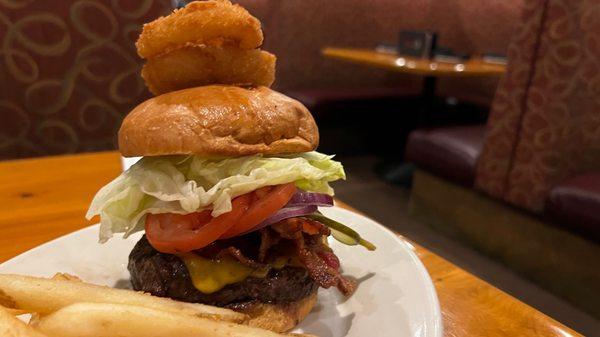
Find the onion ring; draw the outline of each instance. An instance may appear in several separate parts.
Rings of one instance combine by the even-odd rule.
[[[262,45],[263,37],[260,21],[239,5],[234,5],[228,0],[211,0],[207,1],[195,1],[165,17],[161,17],[144,25],[136,45],[138,53],[142,58],[148,58],[163,53],[187,43],[211,45],[212,44],[229,44],[244,49],[255,49]]]
[[[257,49],[245,50],[229,46],[217,46],[195,45],[189,43],[181,47],[148,59],[142,70],[142,75],[148,88],[153,94],[158,95],[172,91],[193,87],[217,83],[221,84],[247,86],[270,86],[275,78],[275,68],[276,58],[273,54]]]

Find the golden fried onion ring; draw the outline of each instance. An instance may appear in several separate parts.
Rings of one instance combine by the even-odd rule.
[[[235,85],[264,86],[269,87],[275,79],[275,69],[276,57],[272,54],[258,49],[244,50],[229,46],[211,46],[187,44],[186,45],[154,57],[149,58],[142,70],[142,75],[148,88],[153,94],[158,95],[172,91],[193,87],[218,83],[223,84]]]
[[[165,17],[161,17],[144,25],[136,45],[138,53],[142,58],[148,58],[160,54],[187,43],[211,45],[209,44],[230,44],[243,49],[252,49],[257,48],[263,43],[263,36],[260,21],[239,5],[234,5],[228,0],[210,0],[208,1],[195,1]]]

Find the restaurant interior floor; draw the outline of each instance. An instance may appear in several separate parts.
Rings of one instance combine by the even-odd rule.
[[[334,184],[336,196],[343,201],[365,213],[370,217],[423,246],[521,300],[581,333],[590,336],[597,336],[600,329],[600,322],[569,303],[557,297],[518,275],[506,267],[462,244],[439,234],[429,227],[410,218],[408,212],[409,189],[389,184],[380,179],[374,172],[374,167],[378,161],[374,156],[357,156],[355,157],[338,157],[344,164],[347,174],[347,181]]]

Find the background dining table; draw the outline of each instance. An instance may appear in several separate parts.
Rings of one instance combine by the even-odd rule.
[[[84,215],[93,196],[99,188],[117,176],[122,170],[121,159],[117,151],[0,162],[0,263],[43,243],[97,222],[98,218],[86,221]],[[413,242],[405,239],[412,246],[427,269],[435,285],[441,306],[445,336],[553,336],[567,337],[580,335],[571,329]],[[358,212],[338,199],[336,205]]]
[[[465,60],[453,62],[426,58],[413,57],[399,54],[395,52],[381,51],[376,49],[356,48],[344,48],[328,46],[321,49],[321,54],[327,58],[388,71],[398,74],[411,74],[423,77],[420,99],[420,109],[417,113],[417,122],[414,129],[429,127],[434,116],[441,107],[435,105],[436,99],[436,85],[439,77],[459,77],[463,78],[474,77],[500,77],[506,72],[506,64],[489,62],[480,57],[473,57]],[[402,162],[400,158],[395,158],[389,163],[382,163],[381,168],[378,173],[387,182],[408,187],[412,184],[412,178],[415,168],[411,163]],[[440,109],[446,109],[443,105]]]
[[[435,96],[436,85],[438,77],[498,77],[502,75],[506,72],[506,64],[489,62],[480,57],[474,57],[461,61],[453,62],[426,58],[422,58],[407,56],[391,52],[385,52],[374,49],[356,48],[342,48],[329,46],[325,47],[321,50],[322,55],[329,58],[369,67],[372,67],[402,74],[410,74],[423,76],[423,84],[421,94],[424,109],[423,113],[430,113]]]

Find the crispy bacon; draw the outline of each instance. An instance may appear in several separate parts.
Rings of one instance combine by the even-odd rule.
[[[270,248],[277,244],[281,241],[281,236],[276,233],[268,228],[264,228],[260,230],[261,240],[259,251],[259,258],[258,256],[259,261],[264,262],[267,256],[267,253]]]
[[[340,292],[346,296],[350,296],[351,295],[355,292],[358,285],[356,281],[351,279],[346,278],[342,276],[340,276],[338,280],[338,282],[337,287]]]
[[[356,282],[342,276],[339,271],[339,261],[330,249],[321,242],[319,248],[311,247],[305,243],[304,237],[294,241],[297,249],[298,256],[300,261],[306,268],[313,280],[318,283],[321,287],[326,288],[336,286],[344,295],[349,296],[356,290]],[[334,267],[332,260],[328,261],[319,255],[332,254],[337,262],[337,266]]]
[[[258,250],[248,256],[248,247],[240,249],[236,246],[256,241],[239,240],[243,237],[232,240],[217,242],[197,253],[216,257],[231,256],[241,263],[250,267],[260,269],[268,268],[269,256],[279,256],[276,254],[296,255],[299,261],[306,269],[311,278],[320,286],[324,288],[337,287],[339,291],[348,296],[354,292],[357,286],[355,281],[346,278],[340,274],[339,269],[340,265],[339,260],[330,248],[325,244],[324,237],[330,234],[329,228],[317,221],[300,217],[287,219],[273,225],[260,230],[260,246]]]
[[[221,258],[228,255],[236,259],[242,264],[255,269],[260,269],[268,267],[267,265],[258,262],[252,259],[247,257],[237,248],[230,246],[225,249],[221,250],[216,256],[217,258]]]
[[[277,232],[283,237],[287,239],[296,239],[302,236],[302,232],[311,235],[323,235],[328,236],[330,232],[329,228],[317,221],[310,219],[299,217],[296,218],[291,218],[283,220],[282,221],[271,226],[271,228]]]
[[[336,255],[332,252],[326,251],[320,251],[316,253],[320,258],[324,260],[326,264],[332,268],[337,270],[340,266],[340,262]]]
[[[335,286],[345,295],[349,295],[353,293],[356,288],[356,282],[345,278],[339,273],[339,260],[327,245],[323,243],[322,236],[331,234],[329,228],[317,221],[310,219],[299,217],[284,220],[270,227],[284,238],[293,240],[296,247],[296,252],[301,263],[304,265],[312,279],[322,287],[327,288]]]
[[[298,256],[300,261],[307,269],[311,277],[322,287],[327,288],[337,285],[339,272],[327,265],[324,260],[319,257],[318,254],[303,247],[303,240],[296,241]]]

